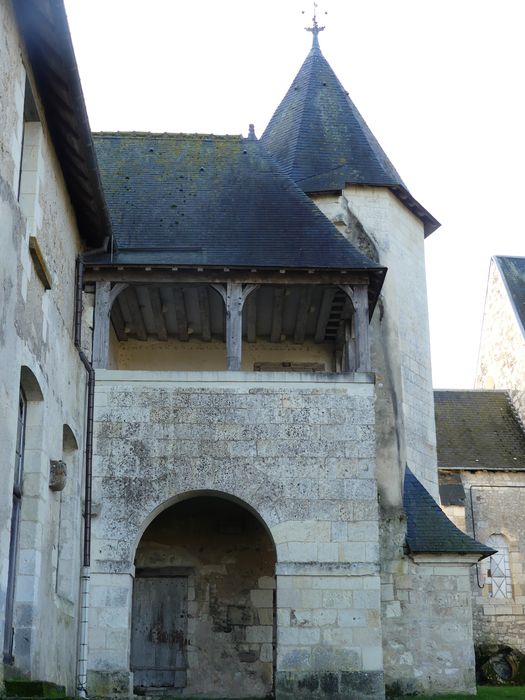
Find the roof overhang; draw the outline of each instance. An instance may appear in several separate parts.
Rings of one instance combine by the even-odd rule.
[[[63,0],[13,0],[15,14],[45,114],[46,123],[60,164],[75,213],[80,234],[88,246],[95,247],[101,246],[110,235],[111,226],[101,186],[93,142]]]

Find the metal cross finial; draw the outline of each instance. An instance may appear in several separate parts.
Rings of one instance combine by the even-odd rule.
[[[313,34],[313,46],[319,47],[318,40],[318,34],[326,28],[323,26],[319,26],[317,18],[317,13],[318,5],[315,1],[313,2],[314,8],[314,12],[312,20],[312,27],[306,27],[305,29]],[[323,13],[327,15],[327,12]]]

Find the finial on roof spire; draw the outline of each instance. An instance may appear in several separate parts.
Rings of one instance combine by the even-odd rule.
[[[249,130],[248,139],[251,140],[257,140],[257,138],[255,134],[255,131],[254,124],[249,124]]]
[[[318,5],[315,1],[313,2],[314,8],[314,12],[312,20],[312,27],[306,27],[305,30],[311,32],[313,36],[312,48],[319,48],[318,34],[326,28],[323,26],[319,26],[317,19],[317,11]],[[324,14],[328,14],[326,11]]]

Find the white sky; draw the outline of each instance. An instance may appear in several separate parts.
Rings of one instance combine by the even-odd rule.
[[[327,27],[320,37],[322,51],[413,194],[443,225],[426,242],[427,270],[434,381],[435,387],[473,387],[485,291],[490,255],[525,255],[524,216],[522,210],[525,162],[524,38],[525,2],[514,0],[319,0],[319,20]],[[310,49],[311,35],[302,30],[311,23],[312,3],[306,0],[103,0],[65,0],[92,130],[246,133],[251,121],[260,135]]]

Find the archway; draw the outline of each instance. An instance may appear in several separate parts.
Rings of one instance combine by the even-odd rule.
[[[192,497],[173,505],[160,513],[144,532],[136,551],[132,619],[131,664],[136,692],[165,689],[166,694],[177,692],[196,697],[265,697],[272,691],[275,648],[275,547],[266,529],[256,516],[237,502],[207,494]]]

